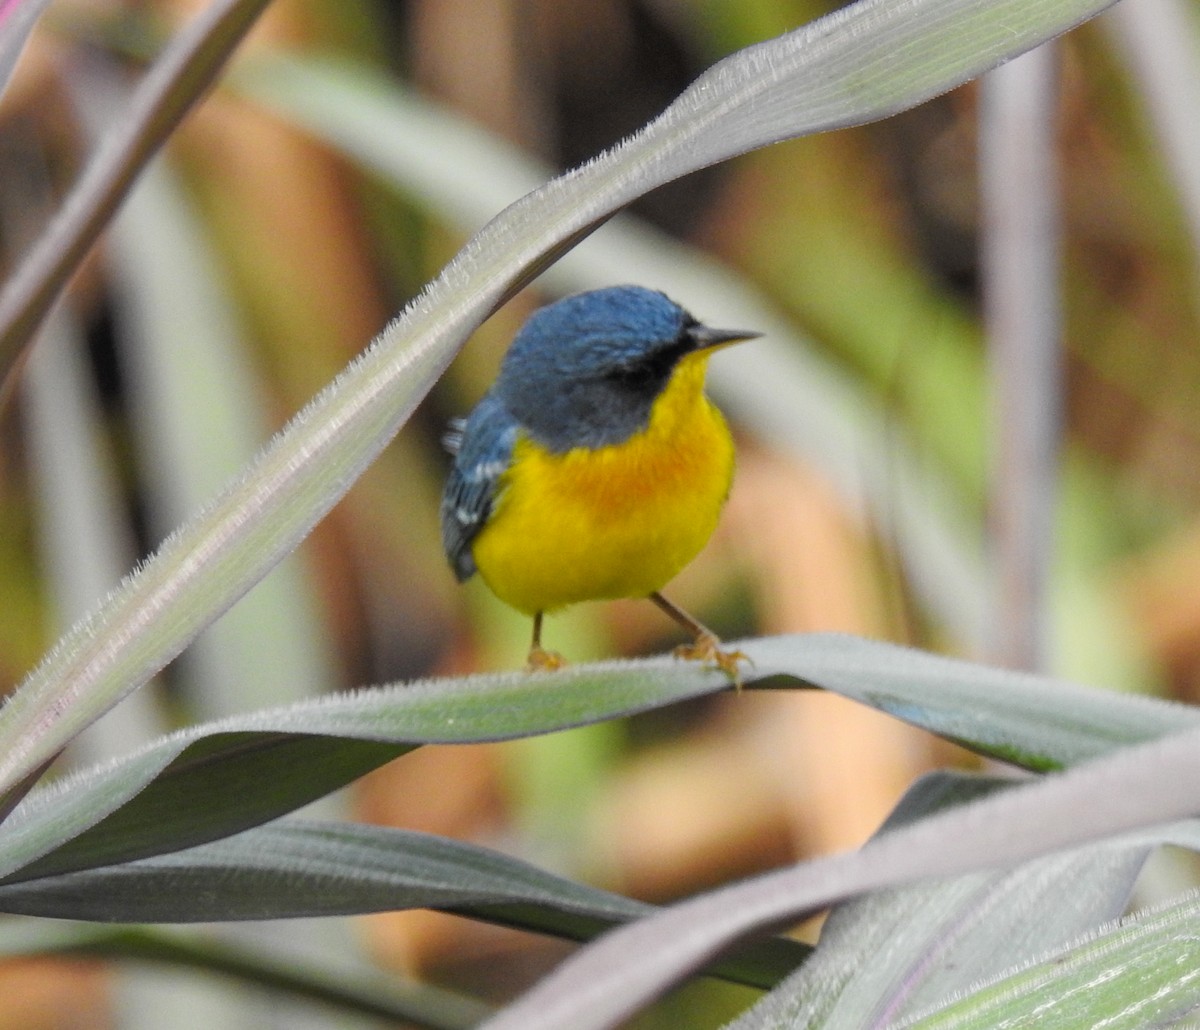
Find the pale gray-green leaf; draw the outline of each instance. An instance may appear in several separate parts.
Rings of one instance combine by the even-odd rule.
[[[750,649],[758,676],[776,673],[795,676],[985,753],[1037,771],[1061,768],[1120,747],[1200,724],[1200,712],[1189,706],[1098,690],[1063,681],[937,656],[911,649],[836,634],[805,637],[773,637],[755,641]]]
[[[650,709],[729,688],[725,676],[695,664],[661,658],[570,667],[550,677],[510,673],[369,689],[208,723],[171,735],[129,755],[32,793],[0,830],[0,875],[23,878],[129,860],[189,846],[240,831],[291,811],[418,745],[506,739],[553,731]],[[832,690],[993,755],[1036,769],[1057,768],[1200,723],[1200,713],[1184,706],[1112,693],[948,659],[892,645],[833,634],[758,639],[737,645],[753,659],[752,677],[786,677]]]
[[[908,1030],[1001,1030],[1035,1026],[1040,1030],[1076,1030],[1081,1027],[1102,1027],[1106,1030],[1144,1030],[1149,1027],[1168,1027],[1200,1007],[1200,894],[1193,892],[1173,903],[1152,911],[1141,912],[1041,961],[969,993],[932,1014],[902,1024]]]
[[[1007,870],[986,870],[951,879],[874,892],[836,907],[824,924],[817,950],[804,966],[729,1026],[729,1030],[813,1030],[820,1028],[889,1026],[897,1019],[1067,943],[1120,914],[1152,844],[1148,840],[1059,853]],[[1013,781],[935,772],[919,781],[907,793],[880,833],[930,813],[1011,786]]]
[[[29,796],[0,831],[0,874],[44,874],[143,857],[237,832],[296,808],[419,744],[505,739],[547,732],[649,709],[729,687],[726,678],[708,669],[666,658],[572,667],[551,677],[504,674],[364,690],[194,727]],[[758,639],[739,645],[754,660],[753,677],[785,676],[838,692],[988,753],[1036,769],[1057,768],[1200,721],[1198,713],[1183,706],[1109,693],[944,658],[897,646],[834,635]]]
[[[1200,813],[1200,729],[1193,728],[1166,738],[1140,745],[930,817],[880,837],[856,852],[831,856],[772,873],[684,902],[665,912],[614,931],[585,948],[487,1025],[490,1030],[586,1030],[613,1026],[727,946],[754,931],[782,925],[854,895],[925,878],[956,875],[984,868],[1014,864],[1064,849]]]
[[[418,745],[503,739],[568,728],[729,688],[728,681],[718,672],[661,661],[572,667],[550,678],[516,673],[417,683],[347,693],[205,724],[168,736],[123,758],[74,775],[28,795],[0,830],[0,870],[19,878],[119,862],[198,844],[254,826],[306,804]]]

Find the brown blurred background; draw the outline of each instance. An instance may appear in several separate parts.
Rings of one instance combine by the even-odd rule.
[[[490,844],[637,897],[664,901],[755,870],[862,843],[922,770],[969,759],[924,735],[831,696],[791,691],[730,695],[540,742],[421,750],[364,779],[351,793],[354,816]],[[1061,49],[1068,427],[1061,538],[1110,601],[1139,681],[1122,685],[1190,700],[1200,688],[1200,432],[1195,259],[1133,85],[1099,25],[1074,33]],[[779,307],[951,484],[984,525],[986,368],[979,319],[974,89],[966,88],[882,124],[773,147],[657,190],[633,208],[639,218],[720,259]],[[230,88],[219,88],[178,134],[167,159],[234,313],[254,406],[268,431],[276,429],[344,365],[461,246],[466,235],[415,192],[405,192]],[[551,0],[277,0],[255,32],[242,60],[282,46],[380,71],[559,169],[575,165],[640,127],[718,57],[821,15],[822,6],[784,0],[592,0],[567,5]],[[330,659],[326,689],[517,665],[528,628],[473,585],[459,589],[441,560],[435,515],[446,459],[438,443],[445,421],[478,399],[520,319],[549,296],[532,287],[482,327],[413,421],[304,546],[298,567]],[[725,636],[837,630],[970,654],[913,596],[891,540],[817,469],[740,428],[739,475],[719,534],[671,593]],[[198,4],[71,0],[53,5],[0,109],[0,181],[37,181],[51,210],[89,151],[65,83],[86,54],[105,53],[129,75]],[[145,554],[165,532],[155,487],[139,457],[138,434],[155,431],[137,413],[114,291],[138,289],[101,246],[69,291],[125,531]],[[15,685],[62,628],[45,568],[47,543],[34,498],[32,451],[20,393],[0,416],[0,677]],[[384,965],[502,999],[549,967],[567,947],[451,917],[419,912],[382,915],[356,923],[369,951]],[[21,961],[0,968],[0,1028],[107,1027],[107,973],[95,966]],[[548,623],[550,642],[581,658],[662,651],[677,639],[651,605],[594,605]],[[676,999],[645,1026],[697,1025],[745,998],[710,987],[700,1000]],[[200,717],[175,668],[160,683],[169,725]],[[16,219],[5,218],[2,244],[9,267],[22,247]],[[703,297],[676,297],[703,318]],[[237,703],[256,707],[250,684]]]

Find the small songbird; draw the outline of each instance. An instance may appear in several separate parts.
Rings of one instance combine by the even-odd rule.
[[[707,361],[717,348],[761,334],[707,328],[662,293],[635,286],[619,286],[570,296],[535,312],[516,335],[495,382],[465,421],[456,420],[445,441],[454,458],[441,505],[443,548],[460,582],[477,572],[499,599],[534,618],[529,668],[558,668],[564,659],[541,645],[542,614],[585,600],[648,597],[692,635],[695,642],[675,651],[683,657],[713,662],[738,683],[740,653],[722,650],[718,636],[663,596],[659,590],[696,556],[713,533],[731,484],[735,446],[725,420],[704,392]]]

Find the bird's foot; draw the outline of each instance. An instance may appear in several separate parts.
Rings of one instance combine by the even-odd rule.
[[[737,690],[741,691],[742,685],[740,662],[745,661],[753,665],[752,661],[745,653],[735,650],[724,650],[718,637],[709,631],[697,635],[693,643],[677,646],[673,652],[674,656],[681,659],[711,663],[728,676]]]
[[[566,659],[558,652],[545,649],[538,645],[534,645],[530,650],[527,658],[526,667],[526,672],[549,672],[565,667],[567,663]]]

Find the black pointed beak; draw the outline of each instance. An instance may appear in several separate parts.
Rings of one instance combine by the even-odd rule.
[[[762,333],[744,330],[729,330],[715,329],[698,323],[686,329],[687,336],[692,342],[695,350],[715,349],[731,344],[761,337]]]

